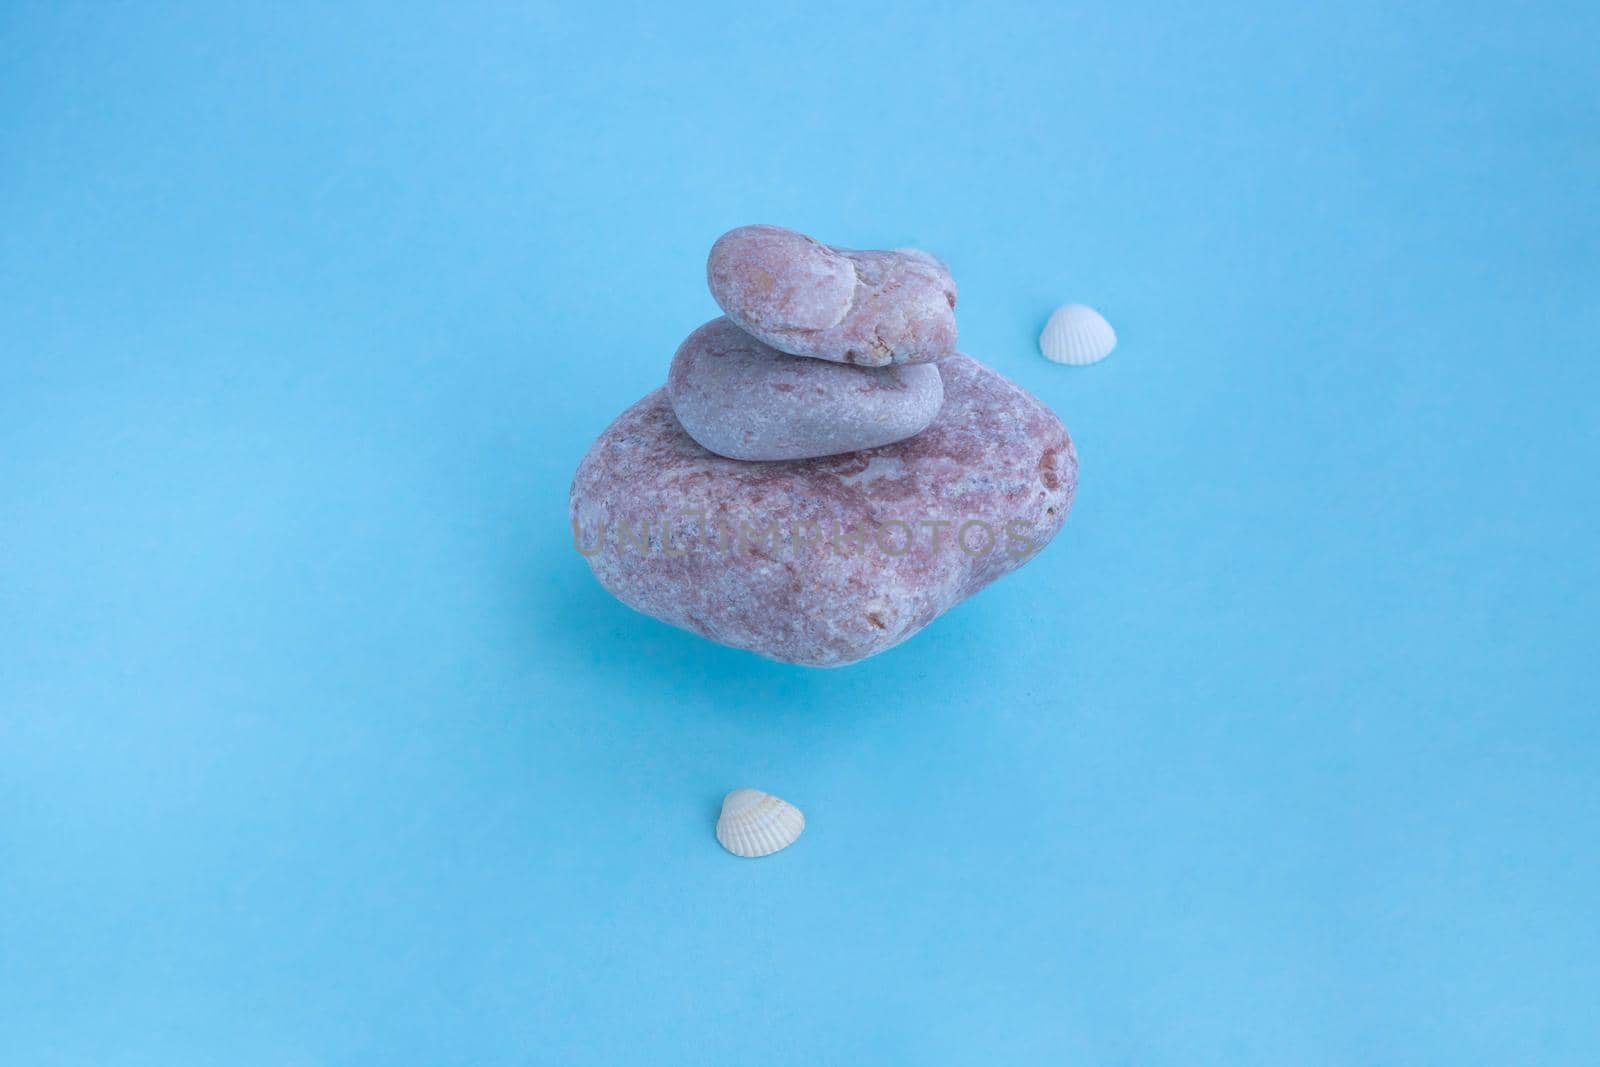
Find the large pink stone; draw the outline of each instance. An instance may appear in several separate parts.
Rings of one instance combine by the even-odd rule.
[[[719,457],[696,444],[677,423],[664,389],[655,390],[620,416],[597,440],[580,464],[569,498],[575,541],[602,585],[638,611],[725,644],[797,664],[839,667],[903,642],[952,606],[1026,562],[1059,531],[1073,499],[1078,465],[1067,430],[1047,407],[1003,376],[959,353],[940,362],[946,401],[931,426],[908,440],[851,454],[787,462],[749,463]]]
[[[694,331],[679,348],[668,374],[667,394],[680,424],[699,444],[720,455],[735,459],[765,461],[811,458],[851,452],[896,442],[920,432],[937,415],[943,396],[939,370],[934,364],[876,367],[858,367],[783,354],[748,335],[725,318],[717,318]]]
[[[708,260],[708,284],[714,299],[736,325],[759,340],[785,353],[865,366],[936,361],[954,350],[957,338],[955,319],[956,287],[947,269],[934,257],[918,250],[860,251],[830,247],[796,232],[773,226],[755,225],[730,230],[715,242]]]

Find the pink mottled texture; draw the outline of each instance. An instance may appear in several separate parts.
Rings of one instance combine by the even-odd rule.
[[[936,420],[920,434],[898,443],[840,456],[772,463],[746,463],[718,456],[697,445],[680,427],[663,388],[637,402],[602,434],[580,464],[569,499],[575,539],[601,583],[619,599],[644,613],[722,643],[797,664],[838,667],[880,652],[908,638],[947,609],[1023,563],[1054,536],[1067,516],[1076,484],[1077,462],[1067,430],[1042,403],[995,371],[956,353],[940,363],[946,399]],[[995,533],[988,550],[977,520]],[[964,532],[968,551],[954,542]],[[861,531],[859,543],[845,531]]]
[[[932,364],[865,368],[782,354],[748,335],[723,317],[697,329],[679,348],[669,372],[667,394],[682,427],[704,448],[732,459],[769,461],[821,457],[889,444],[912,436],[933,420],[943,400],[939,368]]]
[[[953,352],[957,338],[955,318],[956,286],[940,260],[919,250],[859,251],[830,247],[796,232],[773,226],[755,225],[731,230],[716,241],[708,259],[708,284],[717,303],[737,326],[769,345],[789,354],[864,366],[931,362]]]

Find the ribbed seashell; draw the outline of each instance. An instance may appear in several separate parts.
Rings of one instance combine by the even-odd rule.
[[[754,789],[738,788],[726,795],[716,827],[716,839],[729,852],[745,858],[756,858],[777,852],[794,842],[804,829],[805,819],[799,809],[779,798]]]
[[[1046,358],[1059,364],[1084,365],[1095,363],[1109,355],[1117,343],[1116,334],[1108,322],[1092,308],[1079,304],[1067,304],[1057,309],[1050,317],[1039,339],[1040,349]]]

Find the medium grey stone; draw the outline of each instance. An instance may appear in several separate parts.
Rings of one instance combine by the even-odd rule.
[[[935,418],[944,396],[937,364],[862,368],[783,354],[747,334],[723,317],[697,328],[679,348],[669,372],[667,390],[673,409],[685,431],[707,450],[732,459],[769,461],[814,458],[891,444],[916,434]]]

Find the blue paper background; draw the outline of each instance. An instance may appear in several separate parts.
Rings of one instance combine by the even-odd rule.
[[[1600,107],[1595,4],[1127,4],[1054,5],[5,5],[0,20],[0,1060],[7,1064],[1594,1064],[1600,1056],[1600,730],[1596,723]],[[591,439],[663,375],[677,341],[714,312],[701,273],[711,239],[746,221],[777,221],[850,246],[925,245],[949,259],[960,283],[963,345],[1052,404],[1076,435],[1084,474],[1073,518],[1046,554],[898,649],[846,671],[810,672],[717,647],[634,614],[605,596],[571,548],[563,513],[570,475]],[[794,799],[811,819],[798,847],[755,864],[723,855],[710,834],[720,794],[744,783]],[[1048,310],[1069,299],[1102,308],[1123,339],[1112,360],[1084,371],[1049,366],[1033,346]]]

